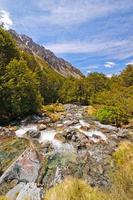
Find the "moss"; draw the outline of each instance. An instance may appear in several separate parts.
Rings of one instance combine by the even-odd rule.
[[[0,171],[1,173],[5,171],[12,162],[27,148],[28,144],[28,141],[27,140],[18,138],[14,136],[14,137],[1,138],[0,143]]]

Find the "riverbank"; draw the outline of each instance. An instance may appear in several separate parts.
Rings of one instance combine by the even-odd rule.
[[[11,158],[6,168],[1,169],[2,173],[0,179],[1,188],[0,190],[0,194],[12,197],[11,200],[16,200],[24,199],[27,194],[32,198],[35,194],[35,190],[39,200],[42,197],[46,190],[54,186],[58,183],[62,182],[65,178],[70,177],[80,178],[84,180],[93,187],[96,186],[103,188],[107,188],[110,186],[109,173],[111,170],[115,169],[115,163],[113,162],[112,155],[116,150],[120,142],[126,139],[131,139],[130,129],[121,129],[113,126],[100,124],[98,121],[95,121],[86,115],[86,107],[69,104],[64,106],[64,110],[58,111],[59,119],[54,120],[49,116],[45,115],[45,113],[41,116],[35,116],[29,117],[24,120],[17,126],[1,127],[0,136],[3,141],[8,139],[16,141],[19,140],[18,147],[13,146],[18,149],[18,155],[13,150],[10,156],[15,158],[13,163]],[[0,154],[3,155],[2,159],[6,163],[5,149],[1,147]],[[22,141],[26,144],[23,152],[19,150]],[[9,154],[11,150],[11,143],[7,143]],[[16,192],[18,195],[15,197]]]

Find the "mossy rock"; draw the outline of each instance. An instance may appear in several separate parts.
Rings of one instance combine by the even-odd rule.
[[[26,139],[18,138],[15,136],[14,137],[10,137],[4,138],[0,140],[0,173],[2,174],[10,165],[28,146],[28,141]]]

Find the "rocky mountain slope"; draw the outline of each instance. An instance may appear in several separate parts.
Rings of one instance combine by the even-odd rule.
[[[79,78],[83,76],[83,74],[78,69],[74,67],[68,62],[61,58],[56,57],[54,53],[47,49],[43,46],[39,45],[36,43],[29,37],[25,35],[21,35],[17,34],[14,30],[9,30],[9,31],[15,39],[20,48],[21,48],[36,55],[40,57],[49,64],[49,66],[55,70],[57,72],[65,77],[70,76],[74,76],[72,77]]]

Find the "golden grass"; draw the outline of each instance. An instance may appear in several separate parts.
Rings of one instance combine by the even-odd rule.
[[[61,104],[52,104],[50,105],[46,105],[42,107],[42,111],[46,112],[46,111],[54,113],[55,112],[64,112],[64,106]]]
[[[88,106],[86,111],[89,116],[94,116],[96,112],[96,110],[93,106],[89,105],[91,106]]]
[[[73,178],[68,178],[70,179],[66,179],[63,183],[59,184],[53,188],[51,189],[46,193],[45,200],[97,200],[97,199],[101,200],[105,200],[105,196],[104,193],[100,192],[99,193],[97,197],[97,189],[95,189],[91,187],[85,182],[84,181]]]
[[[5,196],[0,196],[0,200],[7,200],[9,199]]]
[[[64,106],[61,104],[56,103],[54,104],[42,106],[42,112],[46,113],[47,116],[51,118],[52,122],[56,122],[56,121],[60,120],[60,113],[63,113],[64,111]]]

